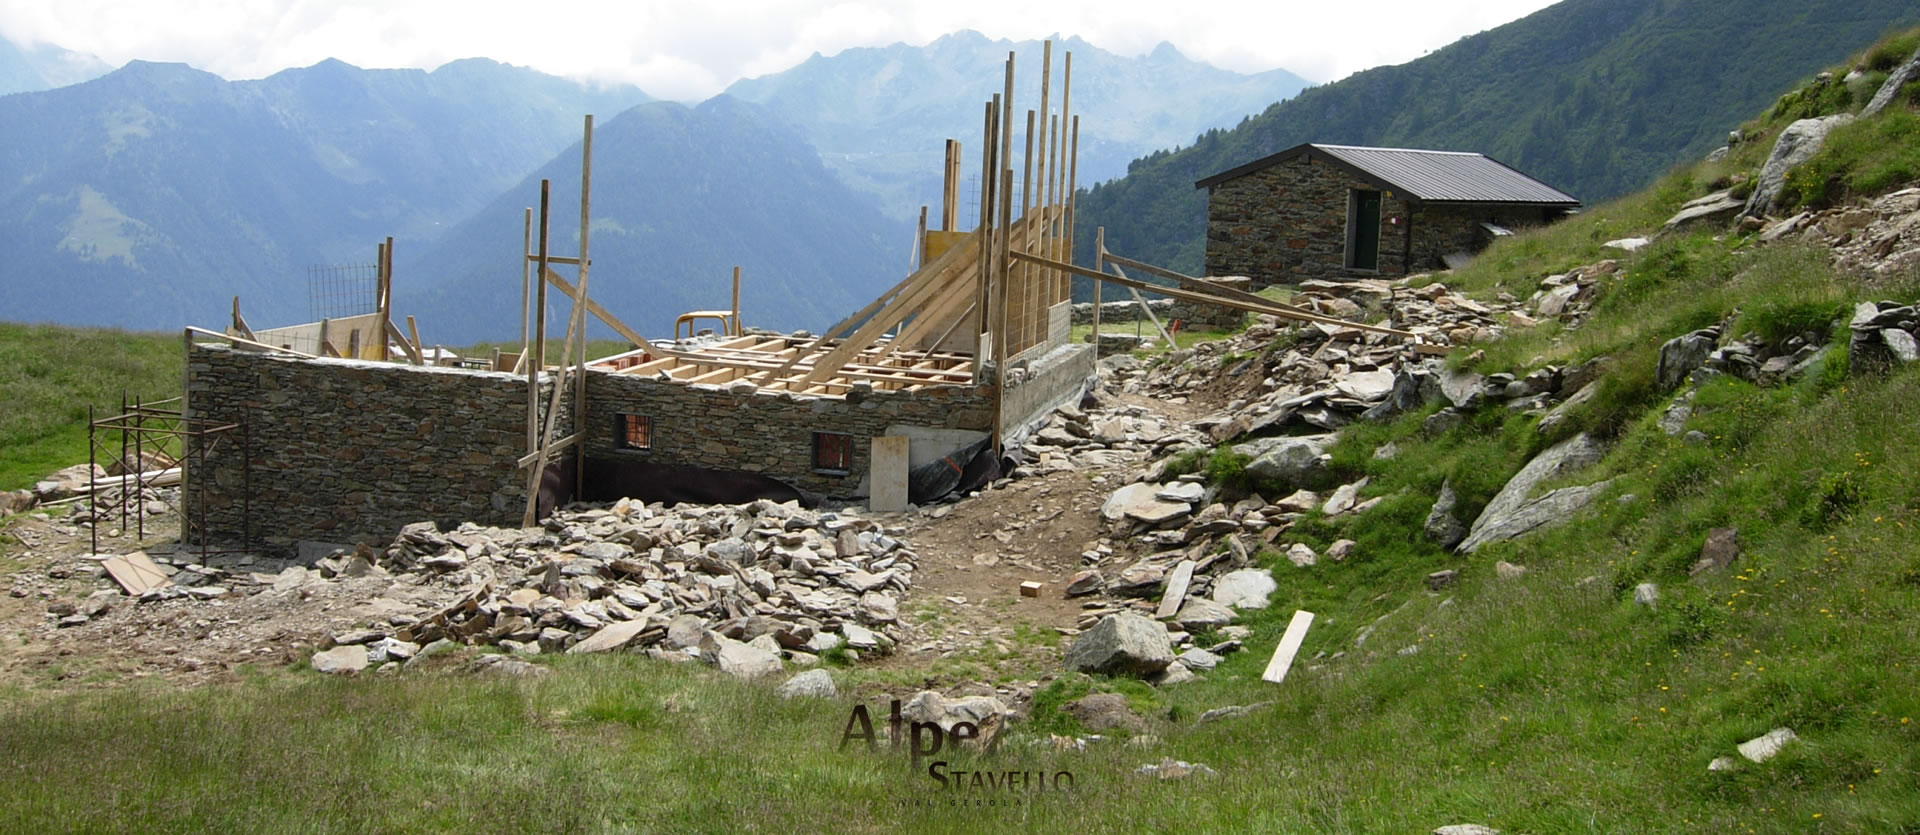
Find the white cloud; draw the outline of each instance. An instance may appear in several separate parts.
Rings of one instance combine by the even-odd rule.
[[[230,78],[251,78],[333,57],[365,67],[433,67],[457,58],[483,56],[573,77],[635,83],[655,96],[685,100],[705,99],[738,78],[781,71],[816,53],[903,41],[919,45],[952,31],[970,27],[996,38],[1026,39],[1066,33],[1121,54],[1142,54],[1166,40],[1190,57],[1246,73],[1282,67],[1316,81],[1331,81],[1367,67],[1410,60],[1462,37],[1548,6],[1548,0],[1376,0],[1368,5],[1274,2],[1168,4],[1163,0],[977,0],[971,3],[902,3],[879,0],[558,0],[544,5],[500,0],[142,0],[0,0],[0,32],[15,40],[47,42],[98,56],[116,65],[134,59],[181,61]]]

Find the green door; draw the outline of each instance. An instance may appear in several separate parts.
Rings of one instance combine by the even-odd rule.
[[[1358,270],[1377,270],[1380,230],[1381,192],[1356,189],[1354,193],[1350,222],[1349,267]]]

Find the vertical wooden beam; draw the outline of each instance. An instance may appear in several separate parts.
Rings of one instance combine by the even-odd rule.
[[[532,207],[525,207],[523,211],[523,252],[519,260],[522,268],[522,306],[520,326],[521,363],[525,363],[528,356],[528,321],[531,287],[531,276],[528,256],[532,255],[531,249],[532,239]]]
[[[1052,116],[1050,107],[1051,95],[1051,68],[1052,40],[1047,38],[1042,45],[1041,95],[1038,126],[1041,131],[1037,148],[1038,158],[1034,164],[1036,193],[1031,203],[1040,206],[1043,212],[1050,203],[1048,191],[1044,184],[1048,179],[1051,140],[1049,126]],[[1040,267],[1029,272],[1028,317],[1033,318],[1037,309],[1044,310],[1038,303],[1048,294],[1042,291],[1042,286],[1053,279],[1048,271]],[[1044,225],[1036,231],[1030,228],[1025,251],[1031,254],[1035,252],[1034,243],[1038,243],[1041,251],[1045,251],[1048,235]],[[1029,346],[1041,340],[1029,338],[1022,341]]]
[[[1100,332],[1103,286],[1102,282],[1096,278],[1093,282],[1093,288],[1092,341],[1095,347],[1095,358],[1099,357]],[[1104,273],[1104,226],[1096,228],[1095,273]]]
[[[1077,219],[1077,153],[1079,118],[1076,114],[1072,120],[1072,125],[1069,156],[1063,241],[1065,242],[1065,250],[1060,260],[1067,263],[1074,263],[1075,223]],[[1065,299],[1070,300],[1070,287],[1071,277],[1067,276]]]
[[[591,170],[594,117],[588,113],[584,118],[579,230],[578,267],[579,287],[573,310],[573,324],[569,326],[579,335],[578,366],[576,371],[573,434],[580,435],[584,431],[586,419],[587,353],[586,319],[588,291]],[[575,443],[575,498],[580,497],[584,490],[584,477],[586,444],[583,437]],[[737,307],[737,289],[738,271],[735,267],[735,303]]]
[[[946,142],[945,163],[943,169],[943,184],[941,214],[941,227],[943,231],[956,231],[960,164],[960,142],[949,138]]]
[[[729,335],[736,336],[742,335],[744,329],[740,317],[740,288],[741,266],[734,265],[732,275],[732,307],[731,305],[733,332]]]
[[[1064,207],[1070,204],[1072,197],[1070,189],[1067,131],[1075,123],[1071,121],[1071,80],[1072,52],[1068,51],[1064,54],[1061,110],[1059,116],[1062,141],[1057,144],[1058,160],[1053,169],[1059,184],[1058,192],[1063,209],[1061,217],[1056,221],[1054,239],[1061,245],[1048,256],[1071,264],[1071,258],[1065,254],[1071,248],[1071,237]],[[1059,272],[1054,302],[1070,301],[1071,275]]]
[[[383,258],[383,267],[382,272],[384,279],[381,283],[382,288],[380,302],[381,324],[379,335],[379,360],[390,361],[390,344],[387,334],[391,328],[392,316],[392,292],[394,253],[394,239],[388,235],[382,248]]]
[[[974,355],[970,371],[977,387],[983,383],[981,373],[986,352],[991,348],[988,306],[990,297],[992,234],[991,208],[995,138],[995,121],[999,110],[992,100],[986,103],[983,121],[982,166],[978,220],[979,237],[978,246],[978,279],[976,283],[974,313],[976,317]]]
[[[544,359],[546,312],[546,281],[542,280],[538,284],[533,313],[533,339],[526,352],[531,358],[525,361],[528,383],[528,453],[533,454],[539,451],[539,394],[537,384],[544,367]],[[537,243],[537,274],[544,277],[549,263],[548,243],[550,224],[550,180],[543,179],[541,183],[538,238]],[[528,509],[522,526],[530,525],[537,494],[529,496]]]
[[[912,259],[910,272],[924,266],[929,260],[926,247],[928,226],[928,207],[924,204],[920,209],[913,246],[914,254]]]
[[[1017,353],[1028,346],[1032,301],[1032,285],[1035,271],[1023,261],[1017,274],[1017,303],[1014,328],[1020,333],[1017,347],[1010,347],[1010,352]],[[1022,182],[1020,220],[1030,220],[1035,199],[1033,187],[1036,111],[1028,110],[1025,143],[1022,164]],[[1031,254],[1034,230],[1032,222],[1022,224],[1018,246],[1020,252]]]

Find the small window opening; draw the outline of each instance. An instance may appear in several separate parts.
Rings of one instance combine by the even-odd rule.
[[[623,449],[647,450],[651,448],[651,423],[650,416],[621,413],[616,415],[616,445]]]
[[[844,473],[852,470],[853,450],[853,436],[847,434],[826,432],[813,432],[813,468],[817,470]]]

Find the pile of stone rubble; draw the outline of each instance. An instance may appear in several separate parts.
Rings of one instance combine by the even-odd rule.
[[[516,654],[640,651],[669,660],[703,659],[743,679],[780,671],[784,662],[812,664],[821,653],[843,647],[853,654],[889,651],[899,638],[897,597],[910,587],[917,556],[880,523],[852,513],[816,512],[764,500],[742,505],[662,507],[623,501],[608,509],[558,510],[541,529],[502,529],[465,525],[443,534],[430,521],[408,525],[383,553],[329,557],[320,568],[348,575],[376,571],[394,573],[398,580],[468,590],[452,605],[424,617],[399,616],[331,636],[335,647],[314,660],[330,669],[356,669],[409,659],[437,642],[494,645]]]

